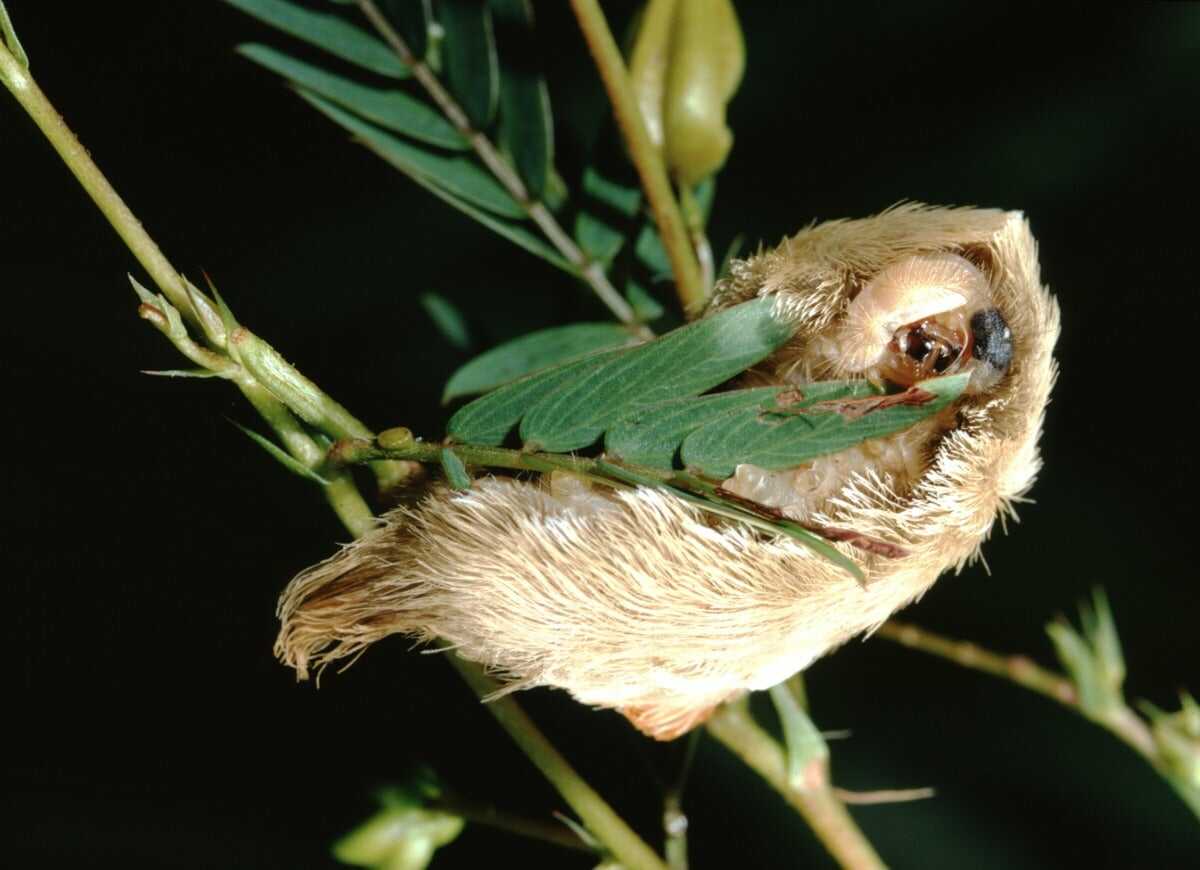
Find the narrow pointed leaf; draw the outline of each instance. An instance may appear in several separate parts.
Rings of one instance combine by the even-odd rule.
[[[641,408],[624,418],[606,432],[605,452],[628,462],[664,470],[673,468],[676,453],[684,439],[693,432],[710,423],[744,411],[754,412],[775,407],[776,399],[781,393],[792,392],[794,388],[780,386],[737,390],[705,396],[674,399]],[[817,382],[804,387],[804,402],[808,404],[818,401],[873,395],[878,391],[865,381]],[[742,461],[736,455],[729,458],[735,463]]]
[[[666,489],[677,497],[694,505],[703,511],[748,525],[766,533],[791,537],[818,555],[845,570],[860,584],[865,583],[865,577],[855,562],[839,551],[827,541],[793,522],[768,520],[745,511],[742,507],[716,498],[704,497],[680,488],[667,485],[656,479],[604,461],[599,461],[597,465],[602,472],[611,477],[625,482],[652,488]]]
[[[526,225],[496,217],[458,197],[419,175],[408,174],[412,180],[442,200],[518,246],[577,278],[579,274],[577,269],[539,236],[527,229]],[[370,143],[363,143],[390,163],[389,155],[376,148]],[[401,172],[405,169],[393,163]]]
[[[538,331],[505,343],[471,360],[453,374],[444,388],[443,403],[464,395],[483,393],[535,372],[576,359],[600,350],[622,346],[630,341],[630,332],[621,325],[612,323],[580,323]]]
[[[414,56],[419,60],[424,59],[428,51],[429,39],[429,25],[432,17],[430,0],[377,0],[377,4],[384,15],[406,42]]]
[[[449,157],[433,153],[396,137],[348,112],[326,99],[302,87],[298,92],[303,98],[328,117],[363,140],[395,166],[411,176],[418,177],[472,204],[504,217],[520,218],[525,216],[525,212],[494,178],[471,159],[464,156]]]
[[[721,261],[717,276],[718,279],[726,277],[729,274],[732,263],[739,255],[745,243],[745,235],[739,232],[730,243]]]
[[[537,402],[578,381],[592,371],[619,357],[632,353],[636,349],[617,349],[602,352],[513,381],[466,405],[454,414],[447,425],[447,435],[459,442],[484,446],[495,446],[500,444],[525,413]]]
[[[637,257],[655,279],[661,279],[670,278],[673,273],[669,258],[659,236],[657,228],[652,218],[647,217],[636,240],[634,249]]]
[[[588,446],[597,440],[606,428],[636,409],[665,400],[705,392],[759,362],[789,339],[793,333],[793,326],[774,317],[773,299],[762,298],[743,303],[674,331],[582,375],[566,390],[540,400],[523,418],[520,431],[524,443],[549,452],[563,452]]]
[[[207,369],[201,369],[156,370],[142,370],[142,374],[159,377],[176,378],[189,378],[204,379],[222,377],[222,375]]]
[[[637,320],[642,323],[648,323],[656,320],[666,312],[663,305],[635,280],[631,279],[626,283],[625,297],[633,309]]]
[[[406,78],[412,73],[385,43],[336,14],[314,11],[284,0],[224,0],[230,5],[276,28],[319,47],[344,60],[379,74],[395,78]]]
[[[322,486],[328,486],[330,482],[307,466],[297,460],[273,442],[256,432],[231,420],[232,423],[241,431],[254,442],[262,448],[289,471]]]
[[[426,143],[451,150],[468,150],[470,145],[441,113],[432,107],[400,90],[384,90],[367,86],[347,78],[335,75],[291,57],[268,46],[259,44],[246,44],[238,47],[239,53],[312,93],[318,94],[368,120]]]
[[[141,302],[145,304],[157,306],[157,295],[152,292],[131,275],[127,273],[127,277],[133,289]]]
[[[465,320],[461,312],[439,293],[425,293],[419,299],[421,305],[443,337],[454,347],[463,351],[471,345],[470,334]]]
[[[575,223],[575,236],[580,245],[592,258],[605,262],[612,261],[633,229],[633,219],[637,215],[641,201],[641,191],[634,180],[627,184],[612,179],[595,167],[589,167],[583,172],[582,185],[583,203]]]
[[[442,49],[444,67],[448,84],[475,128],[484,129],[490,125],[497,108],[499,89],[499,75],[491,12],[486,0],[441,0],[438,4],[438,17],[445,34]]]
[[[698,205],[699,205],[701,213],[706,222],[710,216],[716,193],[716,175],[708,177],[699,183],[693,190],[693,194]]]
[[[635,252],[638,258],[649,270],[655,278],[670,277],[673,273],[669,257],[659,235],[656,222],[648,215],[635,243]],[[715,197],[715,179],[710,177],[695,187],[693,194],[706,222]]]
[[[451,488],[458,491],[465,491],[471,489],[471,479],[463,462],[451,448],[444,448],[441,452],[441,465]]]
[[[533,199],[542,200],[554,159],[553,124],[548,88],[543,74],[537,45],[533,35],[533,10],[530,0],[490,0],[500,64],[500,141],[512,158]]]
[[[29,68],[29,59],[15,31],[8,13],[3,2],[0,2],[0,35],[11,53],[20,65],[27,69]]]
[[[706,424],[684,439],[680,456],[685,466],[714,477],[728,477],[739,463],[750,463],[769,470],[792,468],[819,456],[835,453],[869,439],[893,434],[937,413],[962,394],[970,375],[960,374],[921,382],[917,387],[933,395],[931,399],[919,405],[897,404],[877,408],[857,416],[810,406],[817,400],[807,398],[784,413],[764,413],[754,407]]]

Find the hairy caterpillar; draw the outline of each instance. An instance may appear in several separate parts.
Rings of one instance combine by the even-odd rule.
[[[435,488],[415,506],[389,512],[381,527],[295,578],[280,600],[277,654],[301,675],[396,632],[424,641],[438,638],[506,680],[506,691],[544,685],[564,688],[585,704],[618,709],[648,735],[667,740],[695,726],[720,702],[747,690],[767,688],[921,596],[940,574],[974,559],[992,527],[1030,487],[1040,465],[1036,442],[1056,367],[1051,353],[1060,328],[1058,306],[1040,282],[1035,243],[1021,213],[905,205],[868,219],[831,222],[807,228],[774,249],[737,263],[719,285],[708,314],[757,296],[770,296],[800,328],[784,347],[743,376],[739,385],[806,384],[831,377],[859,377],[905,387],[933,373],[970,372],[969,388],[939,415],[901,432],[782,472],[741,465],[724,486],[731,492],[817,525],[851,530],[895,546],[902,556],[841,546],[867,576],[864,586],[796,542],[716,520],[659,489],[606,490],[556,472],[535,481],[488,477],[461,494]]]

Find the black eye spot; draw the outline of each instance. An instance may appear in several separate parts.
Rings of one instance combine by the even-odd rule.
[[[974,341],[973,356],[1000,372],[1006,371],[1011,364],[1013,353],[1013,344],[1011,331],[1005,319],[998,309],[992,308],[977,312],[971,319],[970,324]]]

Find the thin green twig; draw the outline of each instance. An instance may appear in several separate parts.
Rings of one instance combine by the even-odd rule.
[[[172,265],[102,172],[26,69],[4,46],[0,43],[0,79],[41,131],[92,200],[174,309],[196,330],[211,337],[213,333],[212,313],[217,306],[187,282]],[[400,466],[389,463],[373,466],[381,487],[386,490],[402,483],[419,470],[417,466]],[[371,431],[349,415],[324,394],[315,391],[317,410],[329,418],[345,422],[347,418],[355,424],[354,431],[367,435]],[[304,380],[302,375],[279,358],[277,369],[281,379]],[[247,376],[232,378],[245,395],[248,389]],[[343,508],[348,518],[362,512],[344,502]],[[289,450],[301,444],[297,437],[289,437]],[[321,452],[314,443],[301,451],[307,453]],[[271,419],[263,418],[274,427],[280,422],[278,414]],[[343,492],[341,498],[349,498],[348,489],[339,487]],[[263,403],[252,400],[252,404],[261,411]]]
[[[426,803],[426,809],[437,810],[461,817],[467,821],[577,851],[595,854],[595,847],[584,840],[572,829],[558,822],[516,815],[489,805],[480,804],[455,795],[444,795]]]
[[[670,260],[681,305],[689,316],[697,315],[707,300],[707,293],[679,205],[676,200],[662,155],[650,139],[630,82],[626,65],[597,0],[571,0],[575,14],[607,92],[620,128],[650,205],[664,246]]]
[[[1108,731],[1139,754],[1166,780],[1196,816],[1200,819],[1200,789],[1183,783],[1164,756],[1150,726],[1120,698],[1101,709],[1091,709],[1081,701],[1080,692],[1070,679],[1040,666],[1024,655],[1004,655],[983,648],[974,643],[943,636],[911,624],[890,620],[877,629],[876,635],[915,650],[939,657],[966,668],[983,672],[1009,681],[1057,702]]]
[[[709,733],[740,758],[778,792],[805,819],[821,842],[842,867],[854,870],[879,870],[886,866],[831,787],[825,769],[810,768],[804,780],[804,788],[796,787],[789,776],[785,752],[771,736],[754,722],[744,701],[725,704],[711,717],[706,726]]]
[[[546,738],[510,695],[503,695],[488,702],[486,708],[579,816],[589,832],[597,838],[626,869],[647,868],[651,870],[667,870],[662,860],[611,808],[603,799],[574,769]],[[480,667],[457,656],[451,656],[450,661],[480,698],[492,695],[500,688]]]

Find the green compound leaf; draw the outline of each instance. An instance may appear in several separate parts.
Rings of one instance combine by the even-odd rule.
[[[419,181],[427,182],[462,200],[503,217],[520,218],[525,217],[525,211],[492,176],[468,157],[449,157],[433,153],[396,137],[344,110],[332,102],[301,87],[299,95],[328,117],[361,139],[394,166]]]
[[[496,113],[499,91],[499,69],[491,13],[487,0],[441,0],[438,4],[438,16],[445,33],[442,53],[447,82],[475,129],[487,129]]]
[[[500,61],[500,115],[499,138],[502,145],[511,156],[533,200],[543,199],[554,159],[553,121],[548,89],[542,70],[536,42],[533,37],[534,18],[530,0],[491,0],[490,6],[492,10]]]
[[[765,358],[790,338],[794,327],[774,317],[774,299],[759,298],[727,309],[673,331],[579,377],[568,389],[543,399],[523,416],[520,429],[521,437],[527,446],[550,452],[563,452],[584,448],[595,442],[606,429],[633,410],[670,399],[702,393],[724,382]]]
[[[432,145],[451,150],[468,150],[469,144],[440,112],[401,90],[384,90],[367,86],[303,62],[263,44],[244,44],[237,49],[242,55],[309,91],[327,99],[378,125]]]
[[[630,341],[630,333],[624,326],[611,323],[580,323],[538,331],[505,343],[471,360],[453,374],[444,388],[443,403],[461,396],[484,393],[527,375],[598,351],[623,345]]]
[[[515,381],[465,406],[450,419],[448,434],[460,442],[490,446],[499,445],[519,420],[522,439],[530,446],[548,452],[564,452],[589,446],[612,424],[641,407],[674,398],[699,394],[737,375],[781,346],[792,335],[792,326],[773,317],[773,299],[755,299],[686,326],[639,347],[604,352]]]
[[[794,388],[780,386],[738,390],[705,396],[674,399],[641,408],[609,429],[605,437],[605,453],[630,463],[668,471],[675,465],[675,455],[686,436],[708,424],[744,412],[759,413],[776,407],[777,396],[795,392]],[[816,382],[803,388],[804,400],[797,408],[820,401],[878,395],[880,391],[865,381]],[[743,461],[735,456],[733,462]]]
[[[503,386],[461,408],[447,423],[447,435],[462,443],[485,446],[498,446],[526,412],[539,401],[547,398],[584,376],[590,371],[635,350],[631,348],[605,351],[519,379]]]
[[[881,397],[853,400],[844,405],[823,407],[806,393],[804,400],[766,414],[758,407],[747,408],[705,424],[684,439],[681,448],[681,457],[684,465],[706,475],[721,478],[731,475],[739,463],[750,463],[769,470],[792,468],[817,457],[838,452],[869,439],[893,434],[935,414],[961,395],[969,379],[969,374],[960,374],[921,382],[902,395],[912,399],[924,394],[929,398],[916,404],[899,401],[897,397]]]
[[[335,14],[313,11],[284,0],[224,0],[230,5],[284,32],[308,42],[342,59],[376,73],[393,78],[408,78],[411,73],[386,44]]]

